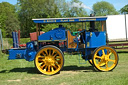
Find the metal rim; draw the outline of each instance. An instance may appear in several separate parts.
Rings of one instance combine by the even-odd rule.
[[[116,51],[112,48],[108,46],[102,46],[98,48],[94,51],[93,55],[93,59],[92,59],[94,67],[96,67],[96,69],[98,69],[100,71],[111,71],[112,70],[117,66],[118,62],[118,55]]]
[[[60,49],[54,46],[49,45],[51,46],[46,46],[39,50],[35,58],[35,64],[38,70],[42,73],[48,75],[52,75],[58,73],[62,68],[64,64],[64,59],[63,54]]]

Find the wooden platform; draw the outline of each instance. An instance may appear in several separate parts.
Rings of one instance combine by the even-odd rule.
[[[107,44],[110,46],[116,49],[128,49],[128,43],[120,43],[116,44]]]

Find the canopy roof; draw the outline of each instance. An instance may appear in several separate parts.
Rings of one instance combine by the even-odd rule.
[[[78,22],[83,22],[96,21],[106,21],[107,17],[105,16],[101,16],[103,17],[79,17],[65,18],[43,18],[35,19],[31,19],[35,22],[33,23],[65,23]]]

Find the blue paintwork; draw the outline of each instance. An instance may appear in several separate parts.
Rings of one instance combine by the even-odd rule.
[[[28,42],[26,48],[25,54],[24,58],[28,61],[33,61],[37,52],[35,47],[34,46],[34,42],[32,41],[33,42]]]
[[[18,48],[20,49],[10,49],[9,52],[9,59],[8,57],[9,60],[16,59],[26,59],[28,61],[33,61],[37,52],[36,51],[34,46],[34,42],[29,42],[28,44],[27,42],[27,46],[26,49]]]
[[[62,28],[56,28],[52,30],[50,30],[50,31],[43,34],[39,36],[38,37],[39,42],[40,41],[45,41],[47,40],[50,41],[48,40],[52,41],[57,40],[55,41],[59,40],[57,41],[63,40],[67,39],[66,38],[65,28],[61,27]]]
[[[106,45],[106,32],[90,32],[82,31],[80,32],[85,32],[85,40],[83,36],[82,40],[83,38],[83,43],[85,44],[85,48],[78,48],[79,42],[77,38],[73,41],[77,43],[77,47],[76,48],[72,48],[68,49],[68,46],[65,46],[65,43],[63,47],[60,47],[60,51],[61,49],[64,53],[64,51],[72,52],[76,51],[74,52],[82,52],[82,57],[85,57],[85,60],[88,60],[88,57],[92,52],[93,51],[98,47],[105,45]],[[24,49],[19,49],[21,48],[15,49],[10,49],[9,52],[9,59],[26,59],[28,61],[33,61],[38,50],[36,50],[37,46],[33,40],[32,42],[28,42],[26,48]],[[67,44],[68,42],[68,41],[66,33],[67,32],[65,28],[61,27],[58,28],[56,28],[47,32],[43,34],[38,36],[38,41],[41,42],[40,44],[39,42],[39,48],[43,47],[45,45],[41,45],[42,41],[46,42],[55,41],[63,41],[65,42],[67,38]],[[57,23],[74,22],[81,22],[98,21],[104,21],[108,18],[106,17],[84,17],[82,18],[62,18],[54,19],[56,18],[52,19],[54,18],[48,19],[34,19],[32,20],[36,23]],[[99,55],[103,55],[100,53],[99,51]],[[58,47],[60,46],[56,45],[54,46],[58,46]],[[18,46],[13,45],[16,47]],[[17,41],[16,43],[18,43]]]
[[[33,19],[34,23],[65,23],[78,22],[83,22],[96,21],[104,21],[108,18],[106,17],[77,17],[79,18],[75,17],[77,18],[51,18],[37,19]]]
[[[18,33],[16,32],[12,32],[13,42],[13,48],[19,48],[18,35]]]
[[[86,39],[85,46],[86,44],[86,48],[96,48],[101,46],[106,45],[106,32],[86,32],[85,35]]]
[[[25,54],[24,56],[25,50],[26,49],[17,49],[19,50],[15,49],[10,49],[9,51],[9,55],[8,59],[10,60],[15,59],[24,59],[24,58]]]

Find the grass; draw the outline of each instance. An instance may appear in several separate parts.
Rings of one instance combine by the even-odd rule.
[[[13,47],[13,39],[11,38],[3,38],[3,45],[4,49],[8,49],[12,47]],[[20,44],[25,44],[30,41],[30,38],[21,38],[20,40]]]
[[[34,65],[34,62],[29,62],[25,60],[8,60],[7,55],[3,54],[0,51],[0,85],[38,85],[127,85],[128,83],[128,51],[126,50],[120,50],[122,51],[117,51],[119,56],[119,62],[117,66],[113,71],[109,72],[95,72],[93,68],[87,61],[85,63],[82,59],[81,62],[86,64],[79,64],[79,55],[71,55],[65,54],[65,62],[63,70],[58,74],[52,76],[48,76],[44,75],[38,73]],[[28,39],[22,39],[21,42],[24,43],[30,40]],[[10,38],[9,44],[12,44]]]
[[[71,55],[65,54],[65,64],[63,70],[58,74],[53,76],[49,76],[43,75],[38,73],[34,65],[34,62],[28,62],[24,60],[7,60],[7,55],[2,54],[2,56],[0,56],[0,85],[18,85],[16,84],[23,85],[60,85],[97,85],[127,85],[128,83],[128,61],[127,63],[128,57],[128,51],[118,51],[119,59],[120,57],[119,62],[117,66],[113,71],[109,72],[98,72],[94,71],[93,67],[87,62],[84,62],[87,64],[79,64],[78,58],[80,57],[77,55]],[[82,60],[81,62],[83,62]]]

